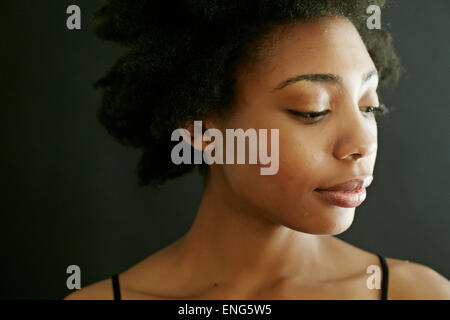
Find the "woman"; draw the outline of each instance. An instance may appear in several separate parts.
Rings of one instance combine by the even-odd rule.
[[[377,94],[377,85],[396,81],[399,74],[399,64],[388,33],[382,29],[368,30],[366,8],[375,1],[294,0],[290,1],[218,1],[180,0],[167,5],[153,1],[120,1],[110,0],[97,13],[99,37],[129,46],[130,50],[95,85],[103,90],[103,99],[97,118],[120,143],[143,149],[137,172],[140,185],[157,185],[194,169],[194,164],[174,164],[171,159],[171,133],[178,128],[184,128],[194,137],[194,120],[202,120],[203,131],[215,128],[225,133],[227,129],[278,129],[279,167],[275,175],[260,174],[261,163],[197,165],[205,180],[203,195],[194,223],[188,232],[178,240],[121,273],[88,286],[69,295],[65,299],[390,299],[450,299],[449,281],[428,266],[383,256],[360,249],[335,237],[349,228],[354,218],[355,209],[366,197],[366,189],[372,181],[377,149],[377,127],[376,116],[385,112]],[[199,142],[185,134],[185,140],[200,152],[215,142],[204,139]],[[373,288],[368,269],[379,268],[378,287]]]

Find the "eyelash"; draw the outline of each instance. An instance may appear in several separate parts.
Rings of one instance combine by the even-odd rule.
[[[315,119],[318,118],[330,112],[330,110],[326,110],[321,112],[314,112],[304,113],[294,110],[287,110],[291,113],[296,116],[298,116],[304,118],[307,122],[308,123],[315,123],[319,121]],[[365,111],[363,112],[369,113],[373,113],[376,117],[387,114],[390,110],[383,104],[378,105],[380,106],[375,106],[361,107],[367,110],[372,110],[370,111]],[[311,121],[311,120],[315,120],[316,121]]]

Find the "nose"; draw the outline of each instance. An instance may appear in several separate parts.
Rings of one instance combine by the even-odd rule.
[[[359,160],[373,155],[377,150],[377,126],[375,120],[369,118],[371,115],[364,116],[357,106],[349,112],[342,114],[343,118],[340,122],[339,130],[334,150],[334,157],[340,160],[348,160],[359,161]]]

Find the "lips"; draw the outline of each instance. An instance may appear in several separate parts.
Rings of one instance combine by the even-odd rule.
[[[371,183],[373,179],[373,176],[369,176],[364,179],[353,179],[340,184],[335,185],[331,187],[324,189],[318,189],[316,190],[325,191],[340,191],[345,192],[357,190],[359,189],[368,187]]]
[[[334,205],[347,208],[357,207],[365,200],[366,196],[366,189],[371,183],[374,177],[370,176],[363,179],[353,179],[333,186],[325,189],[319,189],[319,188],[315,190],[321,195],[323,199]]]

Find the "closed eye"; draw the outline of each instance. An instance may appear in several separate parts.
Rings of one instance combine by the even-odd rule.
[[[307,124],[312,124],[318,122],[327,114],[331,112],[331,110],[326,110],[319,112],[300,112],[296,110],[288,109],[287,111],[297,117],[301,117]],[[383,104],[379,104],[381,105],[375,106],[360,107],[364,113],[368,114],[372,114],[373,113],[375,117],[389,113],[389,109]]]
[[[319,112],[309,112],[307,113],[301,112],[294,110],[287,110],[291,113],[296,116],[298,116],[302,117],[306,119],[315,119],[328,113],[329,113],[330,110],[326,110]]]

